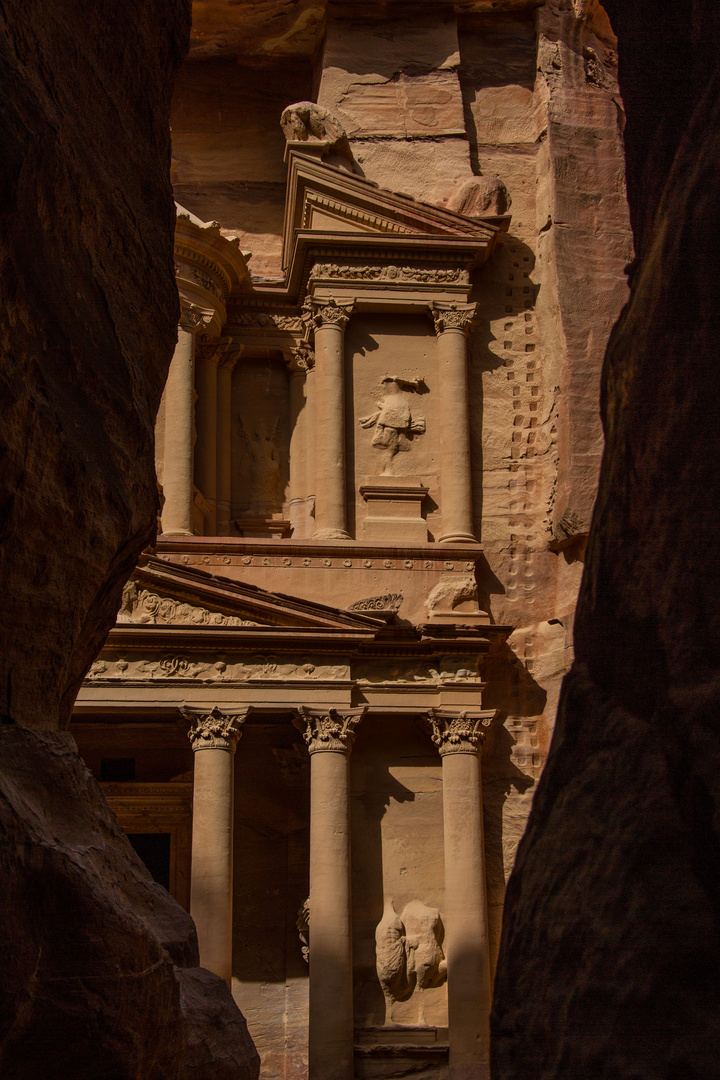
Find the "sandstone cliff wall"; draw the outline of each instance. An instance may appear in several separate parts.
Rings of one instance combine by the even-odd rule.
[[[628,114],[626,136],[631,216],[639,255],[633,270],[631,298],[612,335],[603,374],[603,419],[607,443],[576,623],[577,661],[564,685],[555,737],[509,886],[494,1003],[495,1078],[710,1078],[717,1075],[720,947],[718,848],[719,769],[718,708],[718,620],[712,571],[718,532],[718,437],[713,415],[720,388],[715,318],[718,302],[720,95],[716,50],[718,11],[704,1],[676,9],[649,0],[635,5],[607,4],[619,37],[620,83]]]
[[[0,1073],[6,1080],[93,1077],[117,1078],[248,1077],[257,1074],[257,1057],[224,983],[198,968],[196,936],[188,916],[155,884],[133,854],[68,735],[52,730],[66,722],[80,682],[115,619],[122,584],[154,530],[156,497],[152,448],[153,423],[174,344],[178,312],[172,260],[174,213],[169,180],[169,102],[175,71],[188,45],[189,5],[185,0],[129,0],[121,5],[10,3],[0,11],[0,141],[0,398],[4,410],[0,436],[0,587],[3,609],[0,625],[0,961]]]

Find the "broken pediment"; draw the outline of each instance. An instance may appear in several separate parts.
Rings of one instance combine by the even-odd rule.
[[[455,239],[469,241],[476,251],[476,262],[483,262],[491,253],[499,233],[507,229],[510,215],[489,215],[484,218],[473,218],[419,201],[409,196],[382,189],[362,177],[317,159],[296,143],[288,145],[288,182],[284,229],[283,264],[287,269],[314,234],[365,234],[382,241],[423,238],[436,243]]]
[[[286,626],[301,629],[376,630],[384,621],[365,614],[353,613],[274,593],[255,586],[217,577],[205,572],[176,565],[150,555],[143,560],[125,586],[122,603],[117,619],[118,625],[214,628],[228,628]]]

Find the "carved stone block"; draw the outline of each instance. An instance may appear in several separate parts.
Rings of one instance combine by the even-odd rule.
[[[369,509],[362,526],[362,539],[390,542],[428,542],[427,524],[422,514],[422,505],[429,489],[416,477],[377,476],[369,478],[359,490]]]

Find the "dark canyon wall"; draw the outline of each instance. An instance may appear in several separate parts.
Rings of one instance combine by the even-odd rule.
[[[672,6],[652,0],[630,4],[614,0],[606,5],[619,37],[620,83],[627,111],[628,192],[638,256],[632,270],[632,296],[613,333],[605,363],[601,398],[606,447],[576,625],[576,663],[565,681],[552,748],[508,890],[493,1015],[495,1080],[630,1080],[708,1080],[717,1076],[720,1035],[720,623],[715,565],[720,523],[720,442],[717,417],[720,394],[720,347],[716,329],[720,300],[720,93],[717,44],[720,14],[711,0]]]
[[[0,908],[0,1073],[5,1080],[37,1080],[41,1077],[167,1080],[257,1076],[257,1058],[224,982],[198,968],[196,935],[189,917],[151,879],[125,840],[68,735],[55,730],[66,721],[81,679],[115,619],[122,584],[154,530],[156,496],[152,447],[154,419],[175,341],[178,307],[172,260],[174,213],[169,178],[169,103],[175,72],[188,46],[190,0],[126,0],[115,2],[5,0],[0,7],[0,444]]]

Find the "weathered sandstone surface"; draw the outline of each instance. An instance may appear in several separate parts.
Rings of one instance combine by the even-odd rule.
[[[712,411],[720,392],[716,316],[720,299],[717,253],[720,236],[720,86],[715,49],[719,16],[714,4],[698,1],[682,11],[649,0],[635,5],[607,4],[619,38],[620,84],[627,110],[628,190],[637,251],[630,299],[611,338],[603,376],[603,419],[607,443],[576,624],[576,664],[565,681],[554,739],[508,891],[494,1007],[496,1080],[628,1078],[716,1077],[720,1025],[719,762],[720,756],[717,588],[712,573],[720,524],[717,492],[720,481],[718,434]]]
[[[67,735],[52,730],[66,722],[79,685],[115,618],[123,582],[154,530],[153,424],[175,339],[178,308],[172,261],[174,211],[169,182],[169,101],[175,71],[187,47],[190,5],[180,0],[129,1],[109,9],[73,0],[52,6],[9,0],[0,11],[0,78],[3,84],[0,233],[0,397],[2,401],[0,507],[2,622],[0,629],[0,907],[3,912],[0,1071],[4,1077],[194,1077],[253,1076],[258,1064],[239,1014],[222,982],[197,968],[196,938],[188,917],[156,886],[134,856]]]

